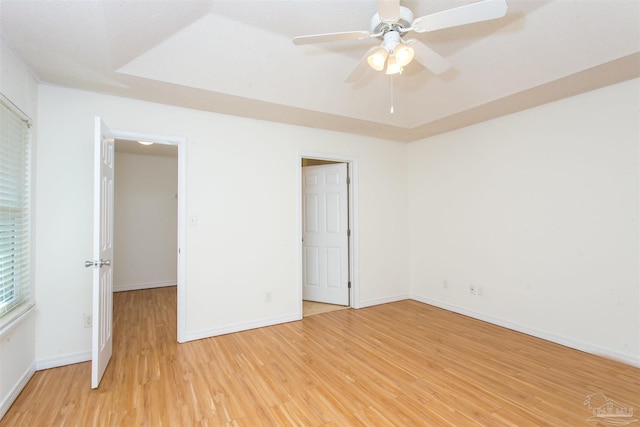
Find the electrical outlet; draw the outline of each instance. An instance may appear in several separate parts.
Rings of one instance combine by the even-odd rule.
[[[477,290],[475,285],[470,285],[469,288],[469,293],[472,295],[476,295],[476,290]]]
[[[272,293],[270,291],[265,293],[265,302],[271,302],[272,298]]]
[[[83,327],[86,328],[91,328],[92,326],[92,315],[84,313],[83,314]]]

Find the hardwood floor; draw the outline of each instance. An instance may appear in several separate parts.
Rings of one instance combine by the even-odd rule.
[[[16,426],[330,426],[478,426],[588,426],[592,410],[583,404],[589,395],[599,392],[626,408],[640,408],[640,369],[581,352],[413,301],[405,301],[357,310],[340,310],[308,317],[304,320],[176,345],[176,288],[162,288],[153,290],[122,292],[114,294],[114,354],[99,390],[90,390],[90,363],[84,363],[37,372],[0,423],[1,427]]]
[[[350,307],[346,306],[336,305],[303,300],[303,317],[311,316],[313,315],[325,313],[338,310],[349,309]]]

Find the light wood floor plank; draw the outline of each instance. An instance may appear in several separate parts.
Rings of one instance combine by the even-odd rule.
[[[600,392],[626,408],[640,408],[640,369],[595,356],[413,301],[405,301],[357,310],[340,310],[311,316],[299,321],[176,345],[176,288],[162,288],[114,294],[114,354],[99,390],[90,390],[90,363],[84,363],[37,372],[0,423],[0,427],[27,426],[361,426],[566,426],[587,425],[592,411],[582,404],[589,394]]]

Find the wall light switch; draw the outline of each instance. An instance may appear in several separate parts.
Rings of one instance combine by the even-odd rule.
[[[196,226],[197,224],[197,216],[195,215],[190,215],[188,221],[189,226]]]

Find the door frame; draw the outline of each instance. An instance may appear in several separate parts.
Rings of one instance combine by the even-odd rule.
[[[328,153],[300,151],[297,156],[297,194],[296,198],[297,202],[297,257],[298,299],[300,303],[298,315],[302,320],[303,293],[302,266],[303,261],[302,254],[303,249],[302,240],[302,202],[302,159],[308,159],[347,163],[349,174],[351,180],[348,191],[349,227],[351,234],[349,241],[349,272],[351,280],[351,286],[349,300],[351,308],[360,308],[359,281],[359,251],[358,204],[358,159],[354,157]]]
[[[112,129],[112,133],[115,139],[138,140],[148,141],[159,144],[178,146],[178,213],[177,217],[178,227],[177,231],[178,235],[177,284],[177,341],[180,343],[187,341],[186,336],[186,257],[187,253],[186,242],[187,223],[186,192],[187,142],[187,138],[179,136],[172,136],[143,133]]]

